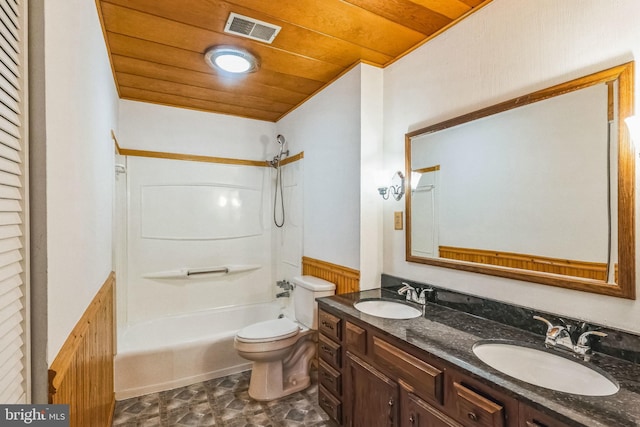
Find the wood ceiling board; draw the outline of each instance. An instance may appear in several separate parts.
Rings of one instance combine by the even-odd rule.
[[[280,113],[227,105],[223,105],[218,103],[179,96],[166,94],[140,89],[121,86],[121,97],[125,99],[177,107],[237,116],[242,117],[266,121],[275,122],[281,115]]]
[[[493,0],[459,0],[462,2],[468,5],[473,8],[482,5],[491,1]]]
[[[182,0],[179,8],[175,8],[175,0],[105,0],[105,2],[129,8],[136,11],[222,34],[229,14],[233,12],[283,27],[271,46],[297,54],[347,67],[361,59],[380,65],[389,62],[393,57],[376,51],[364,48],[350,42],[313,31],[306,28],[283,21],[256,11],[222,1]],[[260,42],[242,39],[249,47]]]
[[[230,3],[258,11],[272,17],[277,17],[284,21],[291,22],[317,32],[341,39],[348,40],[357,45],[395,57],[422,40],[425,35],[364,10],[339,0],[283,0],[275,1],[253,0],[229,0]]]
[[[201,53],[186,50],[119,34],[107,32],[111,54],[143,59],[152,62],[180,67],[202,72],[216,72],[206,64]],[[330,80],[343,69],[332,67],[314,67],[315,62],[291,60],[288,56],[283,55],[279,58],[273,58],[273,64],[262,64],[258,74],[262,75],[268,72],[283,74],[307,80],[315,81],[323,84]]]
[[[105,16],[107,30],[136,39],[151,41],[157,44],[179,48],[199,54],[202,62],[204,62],[203,53],[210,46],[221,44],[230,44],[250,49],[260,60],[262,68],[282,73],[299,75],[303,77],[326,82],[347,68],[330,63],[294,54],[262,44],[251,45],[249,40],[224,35],[199,29],[137,12],[132,12],[138,15],[132,24],[129,19],[119,19],[119,14],[130,19],[131,13],[114,13],[113,5],[105,8],[110,10]],[[164,23],[170,23],[167,27],[161,30],[157,29]],[[118,12],[122,12],[124,8],[117,7]],[[158,20],[165,22],[156,22]]]
[[[232,45],[246,48],[259,57],[264,67],[272,69],[281,61],[293,61],[300,64],[304,62],[313,67],[326,69],[338,73],[358,60],[358,56],[345,57],[339,52],[324,52],[323,55],[330,60],[314,58],[297,52],[288,51],[263,43],[256,43],[252,40],[203,29],[108,3],[104,3],[103,8],[103,18],[108,31],[183,49],[189,50],[203,54],[209,47],[216,45]]]
[[[408,0],[343,0],[355,6],[383,16],[387,19],[415,30],[427,35],[432,34],[452,22],[451,18],[442,15]]]
[[[472,7],[460,0],[406,0],[416,4],[422,7],[449,18],[453,20],[458,18],[468,12]]]
[[[118,55],[111,55],[114,68],[119,72],[143,76],[161,80],[167,80],[172,82],[189,84],[206,88],[220,90],[229,86],[223,81],[218,81],[221,77],[208,72],[204,73],[171,66]],[[322,87],[322,83],[312,80],[301,79],[282,74],[266,73],[255,73],[250,76],[252,86],[257,87],[259,91],[265,92],[283,102],[291,102],[295,104],[305,98],[308,93],[316,91]]]
[[[163,80],[159,80],[125,73],[117,73],[118,82],[122,86],[169,94],[207,101],[212,101],[228,105],[250,108],[267,111],[272,111],[283,113],[294,107],[294,104],[284,103],[271,101],[264,98],[244,94],[240,91],[230,92],[220,91]]]
[[[114,76],[119,93],[123,98],[271,121],[281,118],[358,64],[365,63],[377,66],[387,66],[490,2],[486,0],[280,0],[273,2],[258,0],[96,0]],[[229,44],[248,49],[259,57],[262,66],[257,72],[235,78],[211,68],[204,61],[204,51],[212,45]],[[224,25],[231,11],[280,26],[282,30],[272,45],[224,33]]]

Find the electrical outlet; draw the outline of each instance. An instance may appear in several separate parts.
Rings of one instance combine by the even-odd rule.
[[[398,211],[394,212],[394,229],[397,230],[402,230],[403,228],[403,212],[401,211]]]

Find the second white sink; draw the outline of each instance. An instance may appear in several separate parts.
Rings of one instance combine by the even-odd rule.
[[[355,303],[354,307],[361,312],[378,317],[392,319],[409,319],[418,317],[422,315],[421,311],[404,303],[385,300],[375,299],[373,300],[365,300]]]
[[[553,390],[569,393],[588,396],[606,396],[614,394],[620,389],[616,382],[597,370],[579,362],[546,351],[519,345],[515,343],[487,341],[474,344],[473,351],[479,359],[501,372],[523,381]]]

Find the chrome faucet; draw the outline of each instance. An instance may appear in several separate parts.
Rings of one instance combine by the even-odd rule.
[[[418,298],[416,289],[412,287],[412,286],[405,282],[402,282],[402,287],[398,290],[398,294],[402,295],[406,295],[406,301],[414,301]]]
[[[585,361],[589,361],[592,353],[592,350],[589,344],[589,337],[592,335],[605,338],[608,334],[598,331],[587,331],[582,333],[577,340],[576,344],[574,344],[571,334],[570,328],[562,325],[554,325],[546,319],[540,316],[533,316],[533,319],[544,322],[547,326],[547,330],[545,338],[545,345],[549,348],[559,347],[559,348],[571,351],[577,357],[582,357]],[[583,330],[587,329],[589,325],[583,324]]]
[[[398,290],[398,294],[402,295],[406,295],[406,301],[413,302],[420,304],[424,306],[426,303],[426,297],[427,293],[433,292],[433,289],[429,288],[416,289],[407,283],[402,281],[402,287]]]

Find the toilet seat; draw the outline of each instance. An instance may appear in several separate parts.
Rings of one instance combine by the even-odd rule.
[[[256,323],[248,326],[240,330],[236,335],[236,340],[247,343],[257,343],[277,341],[293,337],[299,333],[300,329],[298,324],[285,317],[283,318],[270,320]]]

